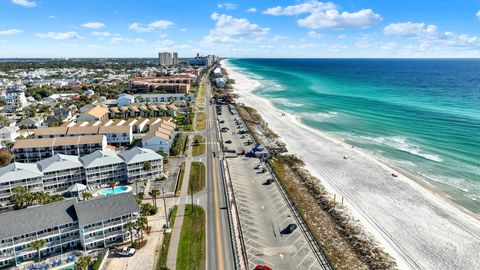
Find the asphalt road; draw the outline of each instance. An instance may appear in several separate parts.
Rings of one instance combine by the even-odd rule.
[[[206,234],[207,254],[207,265],[206,269],[215,269],[220,270],[235,269],[235,262],[234,262],[232,242],[229,226],[228,215],[226,207],[226,199],[224,185],[223,176],[220,170],[220,153],[218,128],[216,128],[215,105],[208,102],[212,96],[210,87],[207,83],[206,92],[206,97],[207,101],[206,106],[206,141],[207,145],[206,149],[207,161],[207,183],[206,187],[207,191],[207,220],[206,224],[207,228]]]

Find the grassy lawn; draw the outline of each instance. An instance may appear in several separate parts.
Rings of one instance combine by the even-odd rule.
[[[195,126],[196,130],[200,131],[205,129],[206,125],[206,113],[204,112],[198,112],[197,115],[195,123]]]
[[[205,187],[205,180],[206,168],[204,163],[202,162],[192,162],[191,165],[189,183],[188,194],[196,193],[197,192],[201,190]]]
[[[187,138],[188,138],[187,134],[185,134],[179,133],[175,139],[175,140],[174,144],[171,150],[171,154],[174,156],[182,155],[184,153],[186,144],[187,144]]]
[[[171,233],[165,233],[163,242],[161,248],[157,265],[156,269],[159,270],[168,269],[166,268],[168,253],[169,245],[171,237]],[[177,210],[177,206],[174,206],[170,219],[170,228],[173,228],[174,226],[175,219]]]
[[[178,131],[193,131],[193,128],[192,123],[185,123],[186,115],[184,114],[180,114],[175,117],[177,128]],[[192,121],[194,117],[194,113],[190,113],[190,121]]]
[[[181,164],[181,166],[179,174],[180,174],[178,183],[177,187],[176,196],[180,196],[181,189],[184,177],[185,167],[185,162],[184,160]]]
[[[206,248],[205,231],[205,212],[201,207],[195,206],[187,205],[185,209],[185,214],[181,231],[177,259],[177,269],[198,269],[200,270],[205,269]]]
[[[205,147],[206,147],[205,143],[205,139],[203,136],[199,135],[195,135],[193,144],[192,153],[193,156],[197,156],[203,154],[205,151]]]

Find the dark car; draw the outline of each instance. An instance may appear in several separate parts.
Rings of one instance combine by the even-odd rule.
[[[220,120],[219,123],[222,124],[226,122],[224,120]]]
[[[230,140],[226,140],[225,143],[227,144],[231,144],[233,142]]]
[[[272,179],[268,179],[262,184],[265,185],[269,185],[273,183],[275,181]]]
[[[295,230],[297,229],[297,225],[292,223],[293,224],[289,224],[285,229],[281,231],[281,234],[290,234]]]
[[[273,269],[267,266],[261,265],[255,265],[257,266],[253,269],[256,270],[271,270]]]

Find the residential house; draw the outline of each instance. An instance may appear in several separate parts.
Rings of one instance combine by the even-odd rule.
[[[6,126],[0,129],[0,148],[5,148],[8,143],[15,141],[15,140],[19,135],[17,132],[18,128],[16,127]]]

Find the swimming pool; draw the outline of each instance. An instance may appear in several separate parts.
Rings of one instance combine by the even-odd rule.
[[[127,186],[119,186],[112,189],[113,188],[107,188],[102,190],[98,192],[99,195],[106,196],[122,193],[127,192],[131,190],[131,187]]]

